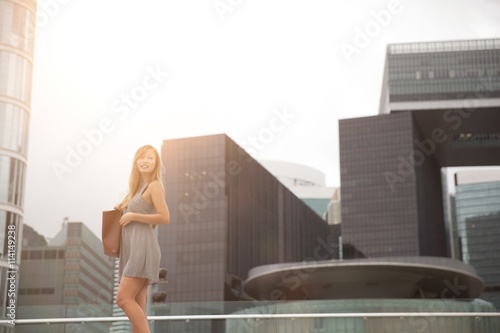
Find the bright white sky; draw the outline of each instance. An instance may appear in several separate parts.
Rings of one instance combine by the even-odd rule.
[[[126,192],[133,153],[142,144],[151,144],[160,149],[164,139],[224,133],[253,153],[257,159],[272,159],[305,164],[324,172],[328,186],[340,185],[338,150],[338,119],[377,115],[386,45],[390,43],[485,38],[500,38],[500,2],[493,0],[421,0],[417,1],[333,0],[298,1],[294,0],[140,0],[39,0],[39,21],[36,39],[29,157],[24,221],[44,236],[52,237],[59,231],[64,217],[83,222],[100,238],[101,211],[112,208]],[[95,136],[90,152],[79,161],[72,159],[71,172],[54,172],[54,164],[67,166],[68,149],[82,148],[88,140],[85,132],[95,133],[100,125],[104,132],[101,138]],[[371,27],[371,35],[363,45],[354,39],[359,32]],[[359,49],[348,58],[340,48],[348,44]],[[286,121],[277,121],[276,112],[288,115]],[[383,26],[378,31],[375,12]],[[149,72],[160,72],[155,81]],[[132,96],[127,107],[126,96]],[[390,9],[392,15],[382,15]]]

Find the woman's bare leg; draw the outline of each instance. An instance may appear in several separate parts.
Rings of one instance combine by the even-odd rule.
[[[121,279],[117,294],[116,303],[125,313],[131,322],[133,333],[150,333],[150,332],[145,311],[137,301],[136,298],[142,291],[145,284],[147,288],[148,279],[123,276]]]
[[[136,301],[147,316],[146,309],[147,299],[148,285],[149,284],[145,283],[142,288],[137,295],[135,299],[136,299]]]

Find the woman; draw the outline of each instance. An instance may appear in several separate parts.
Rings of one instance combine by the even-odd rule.
[[[147,320],[146,307],[148,285],[157,283],[159,279],[160,248],[154,232],[156,225],[170,223],[169,209],[165,200],[165,194],[161,178],[162,164],[157,150],[148,144],[138,149],[134,157],[129,183],[129,193],[122,202],[115,207],[123,212],[120,222],[122,229],[119,263],[120,282],[116,300],[117,305],[123,310],[131,322],[133,333],[150,333]]]

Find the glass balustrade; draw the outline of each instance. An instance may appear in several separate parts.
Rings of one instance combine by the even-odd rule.
[[[151,332],[187,332],[278,333],[292,332],[309,333],[329,332],[342,333],[491,333],[500,332],[500,313],[489,303],[479,300],[468,301],[447,300],[357,299],[353,300],[298,301],[267,302],[263,301],[233,302],[216,302],[156,303],[148,306],[149,319]],[[64,306],[19,306],[16,310],[15,326],[8,320],[0,321],[0,332],[7,332],[15,327],[15,333],[130,333],[131,329],[127,318],[115,310],[114,317],[112,304],[80,304]]]

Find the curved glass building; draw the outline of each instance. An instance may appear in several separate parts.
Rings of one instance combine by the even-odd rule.
[[[0,0],[0,318],[15,319],[15,311],[17,276],[19,270],[20,254],[22,238],[23,203],[27,164],[27,157],[33,63],[33,58],[36,12],[36,0]],[[10,332],[14,326],[0,327],[0,332]]]
[[[499,322],[494,305],[479,298],[484,290],[484,282],[477,274],[473,266],[444,257],[404,257],[370,258],[351,260],[324,260],[266,265],[253,268],[243,284],[243,289],[248,297],[256,301],[245,309],[238,310],[235,314],[242,315],[241,319],[226,320],[226,332],[264,333],[271,332],[285,332],[386,333],[471,333],[499,332]],[[255,315],[266,315],[258,318],[243,318]]]
[[[259,160],[258,162],[263,166],[293,193],[317,213],[320,217],[324,217],[330,202],[337,189],[333,187],[327,187],[324,173],[318,170],[308,166],[296,163],[273,160]]]
[[[431,312],[458,313],[469,312],[494,312],[494,308],[488,303],[484,303],[479,300],[471,302],[460,302],[446,299],[436,300],[414,299],[352,299],[348,300],[315,300],[280,303],[274,303],[241,310],[235,314],[318,314],[325,313],[325,315],[346,313],[345,317],[263,319],[258,321],[243,319],[234,319],[226,321],[226,332],[238,333],[303,332],[368,333],[429,333],[433,332],[446,333],[467,333],[472,332],[481,333],[498,332],[498,323],[494,317],[477,318],[473,316],[467,317],[440,317],[436,316],[402,317],[349,317],[349,313],[409,312],[424,313]]]

